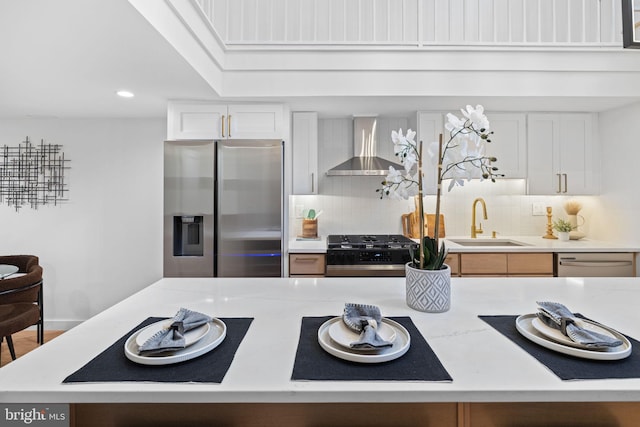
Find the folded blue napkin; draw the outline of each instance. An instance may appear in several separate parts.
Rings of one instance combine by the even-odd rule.
[[[612,347],[616,347],[623,344],[619,339],[613,337],[580,327],[578,323],[576,323],[574,314],[564,305],[556,302],[542,301],[544,302],[537,302],[539,309],[537,314],[544,324],[548,326],[559,330],[573,341],[586,347],[586,348],[595,349]]]
[[[194,329],[212,321],[211,317],[201,313],[189,310],[185,308],[181,308],[171,320],[170,326],[159,331],[152,336],[139,347],[138,352],[140,355],[149,356],[158,355],[163,353],[176,351],[185,348],[186,343],[184,335],[187,331]]]
[[[377,349],[390,347],[394,344],[384,340],[378,335],[377,328],[382,320],[380,309],[376,306],[371,305],[347,303],[344,308],[343,319],[344,323],[352,330],[360,334],[359,340],[350,344],[350,348],[357,349]]]

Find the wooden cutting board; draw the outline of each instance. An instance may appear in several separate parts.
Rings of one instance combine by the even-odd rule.
[[[420,238],[418,215],[414,212],[402,215],[403,235],[410,238]],[[425,222],[425,235],[434,236],[433,230],[435,227],[435,214],[424,214]],[[445,237],[445,226],[444,215],[440,213],[439,230],[439,237],[441,238]]]

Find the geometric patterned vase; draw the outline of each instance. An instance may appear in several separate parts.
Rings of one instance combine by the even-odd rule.
[[[406,274],[406,301],[408,306],[419,311],[431,313],[438,313],[447,311],[450,307],[451,295],[451,288],[450,284],[451,274],[451,270],[449,266],[445,264],[441,270],[424,270],[416,269],[410,266],[411,263],[407,263],[405,268]]]

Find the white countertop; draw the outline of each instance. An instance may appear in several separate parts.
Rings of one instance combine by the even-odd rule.
[[[640,401],[640,379],[562,381],[532,357],[477,317],[478,315],[519,314],[535,312],[535,300],[555,300],[636,338],[640,338],[640,314],[637,307],[640,296],[640,278],[520,278],[452,279],[452,310],[441,314],[426,314],[411,310],[405,304],[404,278],[236,279],[205,279],[163,279],[0,369],[0,403],[45,402],[49,403],[84,402],[374,402],[585,401]],[[454,380],[450,383],[412,382],[290,381],[298,340],[301,316],[340,315],[345,302],[361,302],[379,305],[386,316],[410,316]],[[62,380],[101,352],[148,316],[172,316],[182,306],[219,317],[255,317],[222,384],[119,383],[62,384]]]
[[[511,240],[527,244],[522,246],[464,246],[453,242],[452,240],[473,240],[468,236],[447,236],[443,241],[451,253],[521,252],[636,252],[640,252],[640,244],[594,240],[587,238],[576,240],[564,241],[549,239],[545,239],[540,236],[499,236],[496,240],[485,236],[473,239],[480,242],[487,241]],[[326,236],[322,236],[319,241],[303,241],[291,239],[288,247],[289,253],[326,253]]]

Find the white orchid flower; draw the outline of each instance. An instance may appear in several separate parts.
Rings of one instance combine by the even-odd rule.
[[[471,122],[473,128],[477,131],[481,130],[486,131],[489,129],[489,122],[487,118],[484,114],[484,107],[481,105],[477,105],[474,109],[471,105],[467,105],[466,110],[461,110],[462,114]]]
[[[445,127],[450,133],[456,133],[463,129],[465,125],[465,120],[463,120],[459,118],[451,113],[448,113],[446,117],[447,117],[447,124],[446,122]]]
[[[399,184],[403,181],[403,177],[401,173],[392,166],[389,166],[389,172],[386,178],[386,182],[389,184]]]

